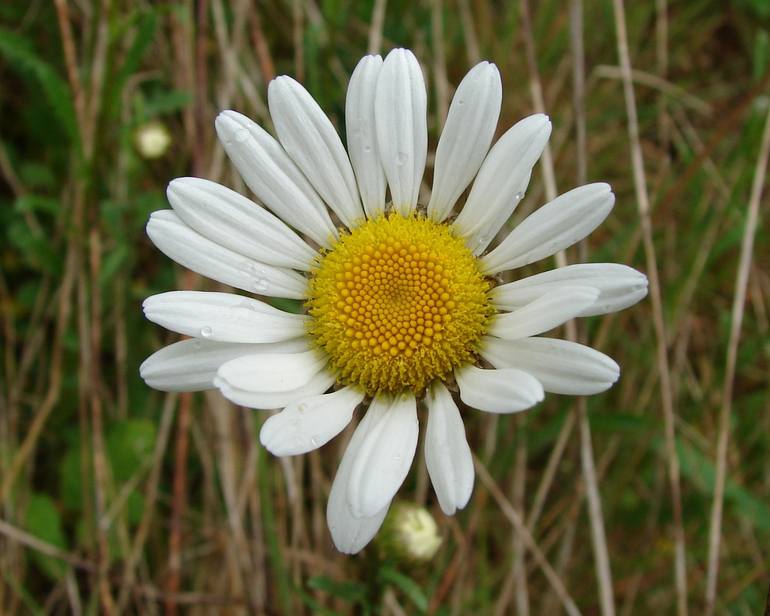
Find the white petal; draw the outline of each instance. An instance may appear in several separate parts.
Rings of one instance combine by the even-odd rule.
[[[394,208],[403,215],[408,215],[416,206],[427,154],[427,96],[421,67],[411,51],[403,49],[394,49],[387,56],[377,79],[375,99],[375,125],[378,151],[388,183]]]
[[[606,355],[587,346],[564,340],[535,337],[512,341],[498,339],[486,336],[483,340],[481,355],[497,368],[518,368],[532,375],[541,382],[545,391],[561,394],[576,395],[589,395],[599,393],[608,389],[616,382],[619,376],[619,368],[616,362]]]
[[[368,217],[373,217],[384,210],[386,186],[384,173],[376,144],[374,107],[376,83],[383,61],[379,55],[362,57],[350,78],[347,91],[345,115],[348,151],[357,180],[363,206]]]
[[[164,347],[147,358],[140,366],[140,375],[150,387],[163,391],[197,391],[214,388],[213,380],[219,367],[223,364],[238,357],[259,353],[287,353],[307,350],[307,344],[304,338],[284,342],[265,344],[243,344],[216,342],[198,339],[184,340]]]
[[[569,286],[554,289],[521,308],[509,313],[501,313],[496,315],[489,330],[491,335],[511,340],[537,335],[550,330],[574,318],[595,302],[599,295],[598,289],[591,287],[574,287]]]
[[[471,407],[484,411],[495,413],[511,413],[525,410],[542,401],[544,394],[543,388],[537,379],[525,372],[512,368],[487,370],[468,365],[454,372],[460,391],[460,399]]]
[[[529,183],[533,167],[539,158],[551,133],[551,123],[546,115],[536,114],[523,119],[508,130],[493,146],[480,169],[467,200],[454,224],[466,238],[467,244],[475,254],[480,254],[503,226],[523,197]]]
[[[228,362],[220,367],[217,376],[224,382],[235,388],[258,392],[287,392],[306,385],[313,377],[321,371],[328,359],[324,354],[314,350],[301,353],[287,354],[253,355],[242,357]]]
[[[320,395],[329,389],[336,380],[334,375],[330,370],[323,369],[316,374],[304,385],[292,390],[279,392],[255,390],[246,383],[240,383],[243,387],[233,385],[220,375],[214,376],[213,383],[227,399],[234,403],[244,407],[263,410],[278,409],[312,396]]]
[[[518,225],[500,245],[482,259],[482,266],[488,275],[526,265],[552,255],[568,247],[581,240],[593,231],[607,217],[613,206],[615,197],[608,184],[596,183],[576,188],[558,197],[537,210]]]
[[[418,423],[415,397],[409,393],[391,399],[389,408],[376,419],[361,445],[354,462],[348,486],[348,502],[355,517],[368,517],[374,515],[390,502],[407,475],[415,453],[418,437]]]
[[[260,432],[260,441],[270,452],[277,456],[286,456],[302,454],[317,449],[328,442],[347,426],[357,405],[362,401],[364,396],[362,392],[353,387],[346,387],[335,392],[303,399],[286,407],[283,411],[267,419]]]
[[[187,177],[174,179],[168,186],[167,197],[174,210],[186,224],[205,237],[240,254],[272,265],[308,271],[317,253],[281,220],[252,201],[219,184],[198,178]]]
[[[277,141],[249,118],[229,109],[219,114],[215,124],[218,135],[229,157],[246,183],[258,199],[285,222],[306,234],[322,246],[329,247],[337,236],[337,232],[322,201],[305,177]]]
[[[474,468],[470,448],[467,441],[463,422],[458,408],[451,395],[444,385],[437,381],[429,389],[426,397],[429,413],[425,441],[425,456],[427,469],[441,508],[446,515],[453,515],[457,509],[465,508],[472,492],[474,481]]]
[[[354,517],[348,503],[348,486],[352,471],[357,462],[360,448],[371,428],[381,416],[381,411],[387,411],[389,405],[378,402],[376,398],[357,427],[347,447],[333,482],[327,504],[327,521],[334,544],[340,552],[350,554],[356,553],[369,543],[379,529],[387,513],[389,502],[379,511],[368,517]]]
[[[189,336],[206,338],[214,341],[246,343],[264,343],[284,341],[304,335],[308,316],[287,313],[258,300],[229,293],[190,291],[173,291],[152,296],[146,299],[143,304],[144,313],[149,320],[175,332]]]
[[[427,210],[430,217],[438,221],[447,218],[457,200],[470,183],[478,171],[489,149],[499,117],[502,95],[502,86],[499,71],[495,65],[485,61],[478,64],[470,70],[459,85],[454,95],[436,151],[433,188]]]
[[[181,265],[206,277],[230,286],[262,295],[298,299],[306,297],[307,280],[298,273],[288,269],[275,267],[238,254],[204,237],[189,227],[171,210],[161,210],[152,213],[146,229],[148,235],[155,245],[166,255]]]
[[[290,77],[282,76],[273,80],[268,86],[268,101],[271,114],[279,140],[287,152],[302,171],[325,202],[339,217],[345,225],[351,228],[364,217],[353,172],[347,155],[335,128],[311,95],[300,84]]]
[[[636,303],[646,296],[648,283],[645,275],[625,265],[609,263],[598,263],[594,264],[575,264],[548,271],[496,287],[490,293],[496,307],[501,310],[515,310],[537,299],[550,291],[566,286],[589,286],[598,289],[600,293],[596,301],[577,316],[584,317],[605,314],[622,310]]]

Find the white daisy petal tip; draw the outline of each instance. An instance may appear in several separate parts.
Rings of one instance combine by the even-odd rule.
[[[327,116],[312,96],[299,82],[288,76],[280,76],[271,81],[268,87],[268,104],[278,138],[286,151],[324,201],[348,228],[352,228],[364,218],[354,174],[350,161],[336,130]]]
[[[557,327],[578,316],[595,303],[600,294],[599,288],[584,286],[562,286],[546,293],[521,308],[509,313],[498,313],[495,317],[489,330],[490,335],[510,340],[519,339],[541,334]]]
[[[454,223],[465,237],[469,248],[477,255],[484,251],[518,206],[523,198],[530,180],[533,167],[543,152],[551,133],[551,122],[542,114],[536,114],[522,119],[504,133],[492,147],[483,162],[465,203]]]
[[[587,263],[569,265],[517,280],[494,288],[491,293],[491,299],[499,311],[515,311],[551,292],[567,286],[586,285],[598,288],[600,293],[596,301],[577,316],[584,317],[606,314],[622,310],[635,304],[646,296],[648,283],[645,275],[628,266],[612,263]]]
[[[356,407],[363,399],[363,394],[351,386],[331,393],[305,398],[287,406],[279,413],[267,419],[260,432],[260,443],[274,455],[281,457],[303,454],[321,447],[342,431],[349,423]]]
[[[512,413],[526,410],[544,400],[544,388],[536,378],[524,371],[512,368],[494,369],[484,369],[469,365],[455,371],[455,375],[460,391],[460,399],[471,407],[483,411],[494,413]]]
[[[523,266],[553,255],[583,239],[601,224],[609,214],[615,202],[615,196],[607,183],[595,183],[576,188],[563,194],[536,210],[511,231],[501,243],[481,260],[482,269],[489,275]]]
[[[441,509],[447,515],[453,515],[457,510],[466,507],[472,493],[475,474],[472,456],[466,437],[464,425],[459,410],[450,393],[442,383],[436,381],[428,390],[426,398],[429,413],[425,439],[425,459],[428,472]]]
[[[552,338],[534,337],[517,340],[505,340],[488,336],[483,339],[481,355],[496,368],[514,368],[522,370],[530,374],[540,381],[545,391],[557,394],[570,395],[592,395],[607,391],[620,377],[620,368],[612,358],[590,347],[574,342]]]
[[[249,139],[248,127],[251,122],[247,117],[233,110],[223,110],[215,117],[215,129],[220,140],[223,144],[228,145],[234,142],[241,143]]]
[[[413,52],[403,49],[394,49],[386,57],[377,79],[374,104],[376,141],[380,158],[390,190],[393,207],[405,217],[416,208],[427,156],[427,95],[422,70]]]
[[[485,61],[476,65],[468,72],[459,85],[452,100],[436,152],[433,187],[427,209],[428,215],[439,222],[448,216],[459,197],[476,175],[486,156],[494,135],[500,112],[502,97],[502,84],[499,71],[495,65]]]
[[[349,82],[345,105],[345,117],[346,133],[349,157],[355,174],[363,206],[367,217],[372,218],[383,212],[385,208],[386,180],[376,143],[374,102],[377,79],[383,63],[382,57],[378,55],[369,55],[362,58],[355,68]]]
[[[222,342],[245,343],[271,343],[285,341],[303,336],[308,317],[282,311],[256,299],[229,293],[194,291],[172,291],[148,297],[143,304],[144,313],[147,319],[172,331],[188,336]]]
[[[347,499],[353,516],[359,518],[367,518],[375,515],[390,502],[408,474],[416,449],[418,437],[418,424],[415,397],[409,393],[388,400],[387,406],[382,404],[378,409],[387,408],[386,412],[378,411],[366,436],[360,445],[347,487]]]

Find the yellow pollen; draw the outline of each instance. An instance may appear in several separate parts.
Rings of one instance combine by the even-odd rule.
[[[309,333],[316,344],[328,354],[331,367],[340,383],[358,385],[370,395],[380,392],[421,391],[434,379],[447,379],[455,367],[475,360],[480,340],[494,311],[489,300],[490,282],[480,273],[477,260],[449,225],[434,222],[417,214],[407,217],[392,213],[368,221],[339,239],[329,250],[324,251],[310,278],[307,310],[310,315]]]

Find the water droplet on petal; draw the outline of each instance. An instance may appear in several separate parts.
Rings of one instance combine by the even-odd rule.
[[[259,293],[263,293],[267,291],[269,287],[269,281],[265,278],[256,278],[254,282],[254,290]]]
[[[404,165],[407,159],[407,154],[403,152],[399,152],[397,156],[396,161],[398,165]]]
[[[205,338],[207,338],[211,336],[213,332],[212,328],[208,326],[205,326],[200,329],[200,335]]]
[[[311,437],[310,442],[314,448],[319,446],[319,440],[317,436],[313,436],[314,437]]]

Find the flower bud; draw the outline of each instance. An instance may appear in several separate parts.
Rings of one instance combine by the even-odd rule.
[[[409,563],[426,563],[432,559],[440,546],[442,539],[438,532],[438,526],[429,511],[425,508],[411,502],[397,501],[390,509],[378,539],[378,544],[383,555],[393,558],[398,561]]]
[[[171,143],[171,136],[168,130],[164,124],[158,121],[151,121],[142,125],[136,130],[135,137],[135,142],[138,152],[143,158],[150,159],[154,159],[162,157],[167,151]]]

